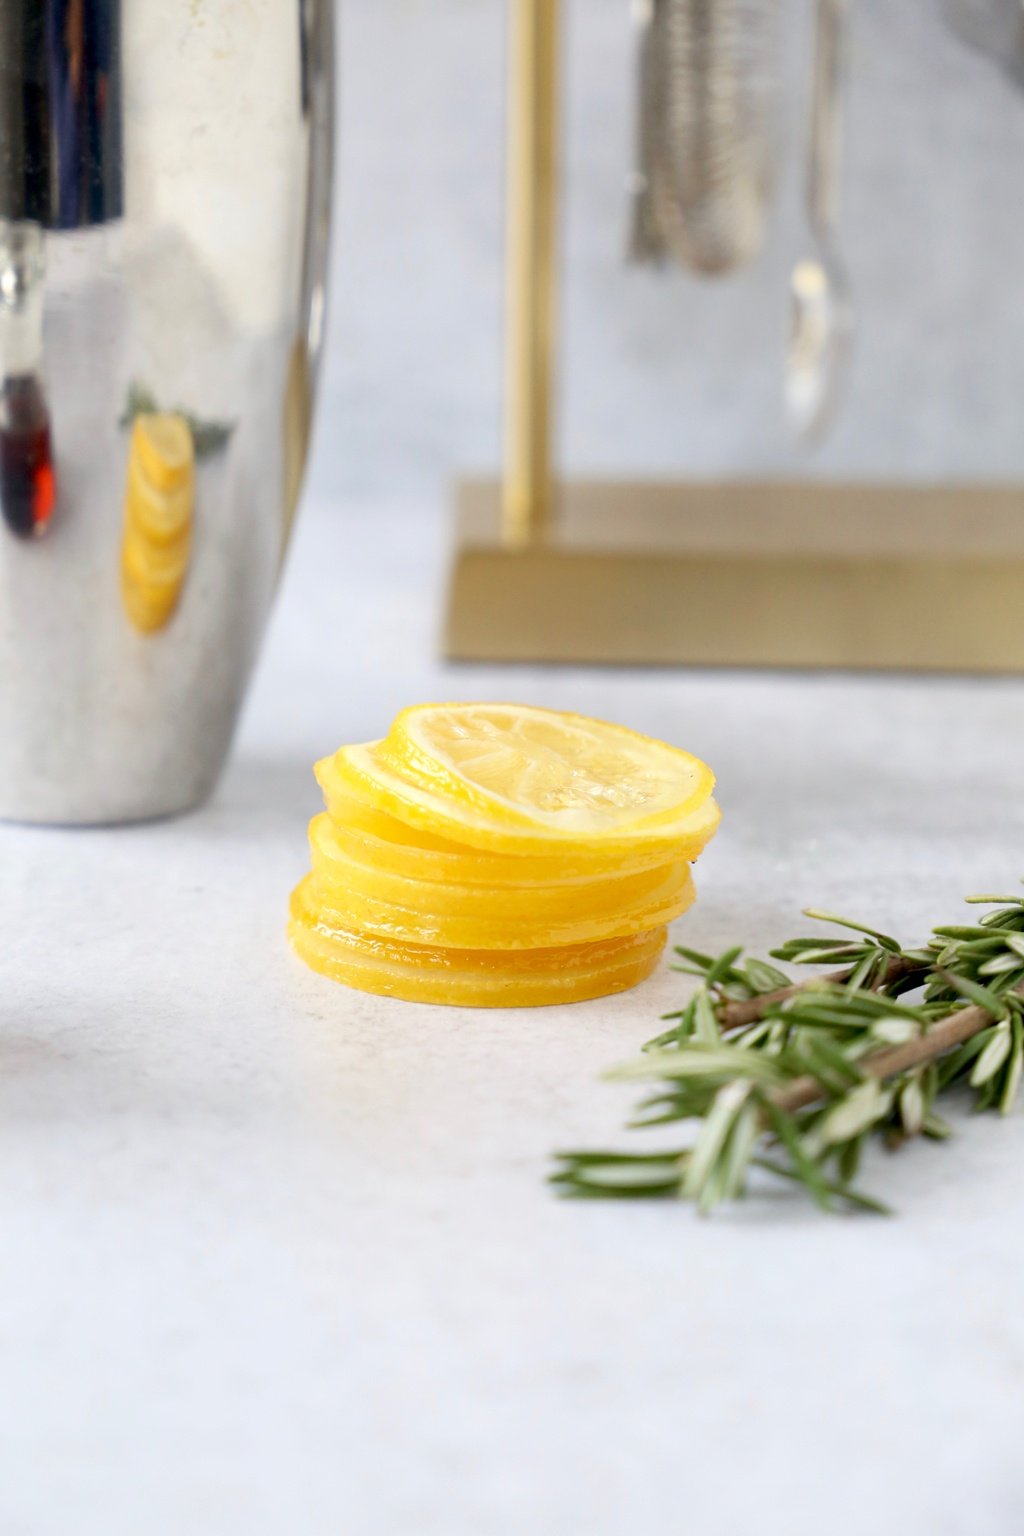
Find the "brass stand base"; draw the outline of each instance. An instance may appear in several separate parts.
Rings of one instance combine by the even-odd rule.
[[[1001,672],[1024,670],[1024,492],[1015,487],[928,487],[889,485],[579,483],[561,487],[554,525],[543,541],[516,548],[502,542],[498,482],[471,482],[458,487],[457,539],[444,638],[445,655],[457,660],[631,663]]]

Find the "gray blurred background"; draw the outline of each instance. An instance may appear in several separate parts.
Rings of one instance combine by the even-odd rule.
[[[560,452],[568,473],[646,476],[768,471],[841,477],[1024,479],[1019,378],[1024,319],[1023,94],[992,60],[951,34],[939,0],[856,0],[844,221],[846,250],[857,303],[858,335],[848,405],[827,444],[810,454],[789,441],[780,401],[789,266],[801,248],[800,197],[810,6],[785,4],[786,106],[782,128],[783,179],[767,245],[752,269],[722,283],[627,268],[623,261],[633,98],[628,0],[569,0],[567,22]],[[500,453],[505,5],[502,0],[345,0],[341,7],[341,138],[330,340],[311,491],[314,501],[412,499],[441,513],[452,474],[496,469]]]

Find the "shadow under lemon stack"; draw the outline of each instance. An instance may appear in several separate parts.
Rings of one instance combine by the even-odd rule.
[[[475,1006],[525,1006],[584,1000],[628,989],[651,974],[666,943],[666,926],[696,899],[690,865],[715,833],[720,819],[711,769],[688,753],[614,725],[571,714],[503,704],[421,705],[401,712],[384,741],[344,748],[315,766],[328,809],[310,822],[312,869],[291,895],[289,935],[296,952],[315,970],[362,990],[416,1001]]]

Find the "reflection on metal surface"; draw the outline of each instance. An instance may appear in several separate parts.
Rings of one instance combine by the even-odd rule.
[[[0,513],[9,530],[22,538],[40,535],[49,525],[56,497],[50,417],[44,381],[42,321],[45,269],[42,229],[31,223],[0,220]]]
[[[302,340],[296,340],[289,362],[282,417],[284,480],[285,533],[287,538],[293,522],[300,493],[312,421],[312,377],[307,349]]]
[[[124,503],[124,533],[121,557],[121,591],[126,614],[136,629],[148,634],[163,629],[176,609],[188,569],[192,543],[195,490],[195,453],[191,429],[181,414],[140,414],[135,421],[131,438]]]
[[[5,522],[12,532],[22,537],[39,536],[48,527],[55,503],[55,483],[49,418],[40,382],[34,375],[11,375],[0,381],[0,507]]]
[[[235,429],[236,422],[203,419],[182,406],[163,410],[152,391],[146,385],[133,380],[129,386],[119,424],[125,428],[131,427],[142,416],[170,415],[180,417],[190,433],[195,459],[200,461],[223,450],[227,445]]]
[[[247,0],[245,7],[186,0],[0,0],[0,231],[31,230],[46,268],[32,292],[47,365],[18,371],[7,313],[0,314],[0,422],[52,427],[59,452],[59,506],[49,538],[37,542],[11,536],[27,516],[22,500],[0,533],[0,817],[92,823],[164,814],[193,805],[211,789],[223,761],[269,608],[303,471],[322,332],[332,170],[333,50],[331,0]],[[181,411],[196,459],[189,495],[142,449],[125,457],[125,400],[131,417]],[[11,282],[0,250],[0,302]]]
[[[123,194],[121,55],[121,0],[0,0],[0,216],[66,229],[99,223],[121,215]]]

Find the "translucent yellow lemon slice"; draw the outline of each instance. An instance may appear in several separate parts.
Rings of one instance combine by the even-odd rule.
[[[618,725],[578,715],[519,705],[491,704],[415,705],[396,716],[381,753],[406,778],[508,826],[547,830],[563,836],[604,838],[677,822],[710,797],[715,783],[711,770],[691,754]]]
[[[523,876],[522,883],[486,883],[454,879],[459,857],[453,854],[448,864],[421,877],[406,871],[407,866],[379,862],[374,839],[349,835],[349,830],[322,813],[310,822],[309,833],[313,869],[320,889],[327,895],[332,892],[341,897],[353,892],[434,916],[471,916],[576,919],[626,908],[647,901],[664,888],[666,877],[673,872],[681,883],[690,864],[681,860],[631,872],[596,870],[588,878],[539,883],[532,876],[535,859],[465,854],[467,865],[496,863],[503,873],[510,862]]]
[[[694,775],[706,786],[696,804],[674,815],[661,813],[656,820],[631,822],[615,810],[605,819],[593,811],[561,823],[544,817],[533,822],[525,815],[508,816],[476,803],[476,797],[449,794],[443,786],[429,787],[380,751],[380,742],[341,748],[332,758],[317,763],[316,771],[330,807],[334,796],[353,798],[422,832],[493,852],[516,855],[553,854],[616,860],[646,851],[657,864],[688,855],[683,849],[702,839],[706,841],[717,824],[717,808],[708,815],[707,802],[713,780],[708,769]]]
[[[405,942],[475,950],[508,950],[552,947],[589,942],[646,931],[674,920],[692,905],[696,893],[688,864],[679,863],[648,873],[582,886],[557,888],[563,900],[552,899],[555,893],[504,888],[450,887],[381,875],[328,854],[330,833],[314,827],[311,837],[313,852],[313,882],[309,892],[321,917],[331,924]]]
[[[554,889],[553,900],[564,900],[557,888],[634,874],[661,867],[667,862],[664,849],[656,845],[589,851],[558,848],[538,853],[518,854],[492,853],[450,840],[404,822],[342,791],[331,759],[324,759],[315,769],[324,792],[335,844],[348,857],[375,870],[404,878],[447,885],[495,888]],[[691,818],[690,832],[673,842],[671,857],[693,861],[699,856],[718,828],[722,813],[714,800],[709,800]]]
[[[665,928],[629,937],[573,946],[498,953],[413,945],[380,939],[335,926],[319,916],[308,876],[291,896],[289,937],[298,955],[316,971],[364,991],[415,1001],[477,1007],[536,1006],[585,1000],[629,989],[651,974],[666,943]]]

